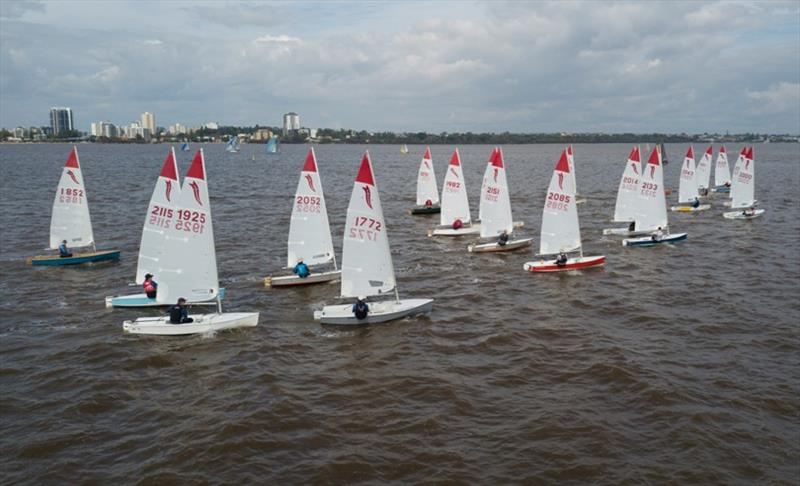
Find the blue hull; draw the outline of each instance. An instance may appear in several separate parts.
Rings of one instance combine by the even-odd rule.
[[[132,307],[162,307],[172,304],[162,304],[157,302],[155,298],[152,299],[143,294],[137,294],[133,295],[110,297],[106,298],[106,307],[119,307],[123,308]],[[219,294],[220,300],[223,300],[225,296],[225,288],[219,288]],[[189,302],[190,305],[196,302]],[[206,302],[215,302],[215,300]]]
[[[648,237],[644,238],[629,239],[623,240],[623,246],[650,247],[666,243],[675,243],[681,241],[686,240],[688,235],[685,232],[680,234],[672,235],[667,235],[658,240],[654,240]]]
[[[726,186],[717,186],[712,189],[713,192],[720,193],[729,193],[730,191],[730,187]]]
[[[33,257],[29,260],[32,265],[51,266],[73,265],[98,262],[119,260],[120,256],[120,251],[100,251],[100,252],[84,254],[77,254],[72,257],[62,258],[58,256],[39,256]]]

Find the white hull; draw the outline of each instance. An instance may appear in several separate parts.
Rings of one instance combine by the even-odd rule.
[[[268,287],[283,287],[307,285],[322,283],[335,282],[340,280],[341,276],[341,270],[332,270],[332,271],[317,273],[311,273],[307,278],[301,278],[296,275],[291,275],[276,277],[266,277],[264,280],[264,285]]]
[[[763,209],[758,209],[751,215],[746,215],[741,211],[737,211],[727,212],[723,213],[723,217],[727,219],[735,219],[744,220],[753,219],[762,215],[766,211]]]
[[[711,204],[702,204],[697,207],[687,206],[673,206],[669,209],[674,212],[695,212],[707,210],[711,208]]]
[[[419,314],[427,313],[432,310],[433,299],[406,299],[398,301],[391,300],[389,301],[367,302],[370,310],[367,318],[359,320],[355,317],[352,311],[353,304],[334,305],[326,306],[320,311],[314,311],[314,319],[324,324],[347,325],[357,325],[381,323]]]
[[[473,253],[490,252],[501,252],[514,251],[523,248],[529,247],[532,244],[533,238],[524,238],[526,239],[510,240],[504,245],[499,245],[496,241],[488,243],[476,244],[472,244],[467,247],[468,251]]]
[[[444,236],[455,237],[469,235],[480,234],[480,224],[472,223],[472,224],[463,226],[458,229],[454,229],[450,226],[438,226],[435,228],[428,230],[428,236]]]
[[[201,334],[242,327],[253,327],[257,325],[260,313],[239,313],[221,313],[189,315],[195,322],[180,324],[169,324],[169,316],[139,318],[134,321],[123,321],[123,331],[134,334],[161,335],[182,335]]]
[[[647,235],[653,232],[655,230],[630,231],[626,228],[608,228],[603,230],[603,235],[631,236],[638,236]]]

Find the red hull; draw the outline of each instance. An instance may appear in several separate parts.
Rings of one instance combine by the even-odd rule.
[[[575,270],[593,267],[603,265],[605,261],[605,256],[599,257],[585,257],[585,261],[574,263],[568,263],[565,265],[561,266],[554,264],[549,264],[533,266],[528,266],[527,270],[533,273],[548,273]]]

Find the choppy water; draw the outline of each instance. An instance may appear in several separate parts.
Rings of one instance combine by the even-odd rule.
[[[144,211],[168,146],[79,145],[98,247],[123,250],[119,264],[66,268],[29,267],[24,260],[47,246],[52,196],[69,149],[66,145],[0,146],[2,172],[0,286],[0,465],[4,483],[124,482],[157,483],[211,482],[326,483],[443,482],[495,484],[572,482],[611,483],[797,483],[800,476],[800,241],[799,203],[800,145],[756,145],[756,194],[767,214],[752,222],[722,220],[721,196],[702,214],[669,214],[672,231],[689,231],[685,244],[648,249],[621,247],[619,239],[600,236],[612,214],[617,183],[630,145],[576,145],[578,189],[590,199],[579,210],[586,253],[607,255],[606,269],[573,274],[528,275],[521,268],[532,252],[501,255],[468,255],[465,241],[428,239],[424,230],[436,220],[408,216],[422,146],[401,157],[396,146],[371,146],[402,296],[436,298],[431,316],[349,331],[314,323],[312,313],[339,292],[336,285],[281,291],[265,290],[260,281],[283,265],[291,198],[307,147],[283,145],[280,156],[250,161],[251,145],[236,157],[224,153],[222,144],[206,146],[220,277],[228,290],[227,309],[262,312],[259,327],[204,337],[152,338],[123,335],[120,323],[143,312],[105,309],[103,297],[130,291]],[[550,145],[504,146],[515,219],[527,222],[526,232],[537,238],[544,193],[561,147]],[[338,252],[347,202],[363,146],[317,146],[319,163]],[[489,146],[460,147],[474,210]],[[685,145],[668,145],[667,185],[676,188]],[[452,147],[434,146],[432,150],[440,181]],[[179,166],[184,173],[192,155],[179,153]]]

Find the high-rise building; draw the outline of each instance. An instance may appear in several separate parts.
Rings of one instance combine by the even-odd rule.
[[[285,136],[300,129],[300,119],[298,113],[291,112],[283,115],[283,127],[282,131],[284,136]]]
[[[154,134],[156,128],[155,121],[155,117],[152,113],[144,112],[141,116],[141,127],[149,129],[151,134]]]
[[[65,107],[52,107],[50,110],[50,125],[54,135],[57,135],[64,132],[74,130],[74,125],[73,114],[71,108]]]

